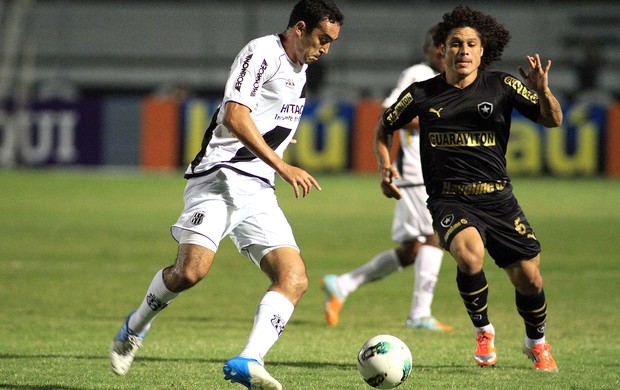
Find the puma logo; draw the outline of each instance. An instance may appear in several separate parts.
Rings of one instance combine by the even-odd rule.
[[[471,301],[465,301],[466,303],[471,305],[474,306],[478,306],[478,302],[480,298],[478,297],[473,300]]]
[[[438,110],[433,108],[431,108],[430,107],[429,112],[434,113],[436,114],[439,119],[440,117],[440,113],[443,109],[443,107],[439,109]]]

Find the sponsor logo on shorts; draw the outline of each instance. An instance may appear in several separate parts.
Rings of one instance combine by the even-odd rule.
[[[272,325],[275,329],[279,337],[281,335],[284,330],[285,326],[285,323],[281,317],[277,314],[275,314],[271,320]]]
[[[158,311],[163,310],[166,306],[167,308],[167,304],[158,299],[154,294],[150,293],[149,293],[146,298],[148,306],[154,311]]]
[[[203,222],[204,218],[204,213],[202,212],[195,212],[192,216],[190,220],[190,222],[194,225],[199,225]]]
[[[508,183],[505,179],[501,181],[491,182],[456,183],[448,182],[443,182],[442,187],[442,194],[447,195],[455,195],[459,194],[470,195],[480,195],[492,193],[498,191],[503,191]]]
[[[446,232],[444,236],[444,241],[446,241],[447,242],[449,238],[455,230],[459,228],[463,225],[464,225],[468,224],[468,220],[464,218],[462,218],[462,219],[452,225]]]

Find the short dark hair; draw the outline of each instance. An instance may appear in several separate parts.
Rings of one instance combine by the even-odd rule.
[[[439,29],[439,25],[437,24],[428,29],[425,35],[425,37],[423,47],[423,51],[426,52],[429,48],[433,47],[435,48],[439,47],[442,42],[438,41],[436,38],[437,32]]]
[[[309,32],[314,30],[319,24],[323,20],[327,19],[328,21],[342,25],[345,18],[333,1],[329,0],[300,0],[294,7],[290,15],[290,16],[287,28],[293,27],[298,21],[304,21]]]
[[[451,13],[443,14],[443,22],[439,23],[439,29],[435,35],[435,39],[440,42],[445,44],[450,31],[456,28],[470,27],[476,30],[480,37],[484,52],[481,60],[480,69],[482,69],[494,62],[500,60],[504,50],[510,40],[511,36],[508,30],[493,17],[465,6],[456,6]]]

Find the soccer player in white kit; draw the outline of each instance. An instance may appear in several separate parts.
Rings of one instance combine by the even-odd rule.
[[[326,275],[321,282],[326,294],[325,313],[327,324],[334,326],[339,323],[339,313],[347,296],[366,283],[378,280],[413,263],[415,272],[412,304],[406,323],[407,328],[447,331],[453,327],[441,323],[431,315],[431,305],[434,295],[434,290],[443,257],[443,252],[433,232],[432,219],[426,205],[427,196],[421,171],[418,128],[418,122],[416,118],[405,128],[400,130],[400,146],[396,164],[393,168],[395,176],[400,179],[395,181],[402,195],[395,207],[392,229],[392,239],[401,245],[397,248],[384,251],[374,256],[370,261],[347,273],[340,275]],[[409,67],[402,72],[395,87],[382,104],[384,109],[392,105],[404,89],[413,83],[431,78],[443,71],[445,62],[441,50],[433,41],[433,33],[437,27],[433,27],[426,33],[423,49],[426,61]]]
[[[259,267],[273,282],[259,303],[254,319],[254,325],[242,353],[225,363],[223,370],[226,379],[253,389],[281,389],[282,385],[265,370],[263,359],[282,333],[297,303],[307,289],[308,281],[304,263],[289,224],[277,202],[275,194],[275,173],[292,186],[296,197],[307,195],[313,186],[320,191],[320,186],[310,174],[283,161],[283,153],[295,134],[305,103],[306,71],[308,65],[328,53],[331,43],[338,38],[343,16],[332,0],[301,0],[292,9],[286,31],[252,40],[242,49],[232,64],[222,102],[205,134],[200,151],[184,173],[188,180],[184,195],[185,206],[178,220],[170,230],[179,245],[176,262],[156,273],[141,304],[129,314],[111,345],[110,362],[114,374],[125,375],[131,365],[136,352],[157,314],[166,307],[183,291],[192,287],[207,275],[212,264],[220,241],[228,235],[240,251]]]

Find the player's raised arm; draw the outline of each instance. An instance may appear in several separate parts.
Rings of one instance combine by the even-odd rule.
[[[544,68],[538,53],[533,56],[527,56],[529,67],[529,73],[525,72],[522,67],[519,67],[519,71],[523,79],[526,86],[530,89],[535,91],[539,98],[540,109],[541,115],[538,122],[546,127],[557,127],[561,125],[563,119],[563,115],[561,107],[558,101],[552,93],[548,85],[548,75],[551,64],[549,59]]]

